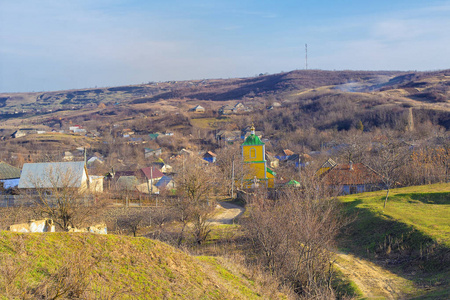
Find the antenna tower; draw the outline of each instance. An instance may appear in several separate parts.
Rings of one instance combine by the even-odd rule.
[[[307,48],[307,44],[305,44],[305,69],[308,70],[308,61]]]

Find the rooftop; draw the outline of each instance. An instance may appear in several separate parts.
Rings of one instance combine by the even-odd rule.
[[[242,145],[264,145],[264,144],[257,135],[256,135],[252,133],[250,136],[248,136]]]
[[[4,162],[0,162],[0,180],[2,180],[20,178],[21,170],[18,168],[12,166]]]

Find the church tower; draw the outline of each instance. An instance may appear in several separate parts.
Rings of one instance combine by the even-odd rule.
[[[251,133],[245,140],[241,147],[244,164],[247,167],[245,171],[246,175],[244,175],[244,187],[249,188],[259,186],[261,185],[266,187],[273,188],[274,186],[274,177],[275,173],[267,167],[267,162],[265,158],[265,145],[255,133],[255,129],[253,124],[251,128]]]

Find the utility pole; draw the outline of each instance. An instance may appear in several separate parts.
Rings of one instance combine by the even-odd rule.
[[[232,186],[231,195],[234,200],[234,158],[233,156],[232,167]]]
[[[308,70],[308,61],[307,48],[307,44],[305,44],[305,69]]]

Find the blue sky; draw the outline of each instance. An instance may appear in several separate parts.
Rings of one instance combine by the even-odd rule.
[[[275,73],[305,68],[305,44],[308,43],[308,65],[309,69],[343,70],[433,70],[450,68],[450,0],[389,0],[368,1],[346,0],[239,0],[195,0],[191,1],[165,0],[0,0],[0,92],[23,92],[111,86],[157,81],[241,77],[253,76],[260,73]]]

